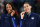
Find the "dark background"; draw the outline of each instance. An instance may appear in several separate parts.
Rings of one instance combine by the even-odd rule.
[[[8,2],[12,3],[13,1],[13,4],[15,8],[15,9],[18,13],[19,16],[20,12],[22,12],[24,8],[23,9],[23,5],[24,1],[27,2],[29,2],[32,6],[32,12],[36,13],[40,15],[40,0],[4,0],[0,0],[0,20],[1,18],[1,14],[5,13],[4,12],[3,9],[4,11],[4,3],[10,3]]]

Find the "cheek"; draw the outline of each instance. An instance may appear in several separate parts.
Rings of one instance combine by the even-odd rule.
[[[25,11],[25,8],[24,9]]]
[[[23,9],[26,10],[26,8]]]
[[[25,11],[30,11],[30,9],[28,9]]]
[[[29,8],[26,10],[31,10]]]
[[[9,9],[12,10],[12,8]]]
[[[5,10],[8,11],[8,9]]]

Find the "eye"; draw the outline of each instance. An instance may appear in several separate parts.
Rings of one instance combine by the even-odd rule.
[[[6,8],[8,8],[7,6]]]

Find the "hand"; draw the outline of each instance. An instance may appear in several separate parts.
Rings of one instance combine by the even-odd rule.
[[[22,12],[21,15],[21,19],[23,19],[25,12]]]
[[[11,15],[12,17],[15,13],[14,9],[13,11],[12,9],[13,13],[12,11]]]

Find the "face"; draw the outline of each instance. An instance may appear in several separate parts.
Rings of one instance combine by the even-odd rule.
[[[7,4],[6,7],[7,12],[11,13],[10,12],[11,9],[12,11],[12,6],[9,4]]]
[[[24,4],[24,11],[26,12],[30,12],[32,7],[28,4],[26,4],[28,3]]]

